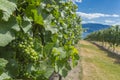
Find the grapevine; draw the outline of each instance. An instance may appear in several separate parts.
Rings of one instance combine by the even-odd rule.
[[[77,7],[72,1],[68,0],[57,0],[59,1],[53,0],[5,0],[7,1],[1,0],[0,3],[0,5],[2,5],[2,7],[0,7],[0,42],[0,59],[3,58],[6,62],[6,63],[1,73],[1,69],[0,71],[0,77],[4,72],[7,77],[2,79],[9,79],[14,80],[18,79],[27,80],[47,80],[51,79],[54,75],[55,74],[59,75],[60,79],[62,78],[60,77],[66,77],[68,73],[68,71],[72,69],[72,67],[76,66],[79,59],[79,55],[77,50],[75,46],[80,39],[81,34],[82,30],[81,25],[81,18],[78,16],[76,14]],[[71,63],[68,61],[72,59]],[[1,3],[5,4],[3,6]],[[7,7],[4,6],[7,5]],[[6,8],[1,8],[4,7]]]
[[[101,44],[107,45],[104,43],[107,43],[111,46],[109,47],[113,47],[114,50],[115,46],[120,46],[120,36],[119,38],[120,32],[120,26],[118,25],[115,26],[111,26],[110,28],[102,30],[95,32],[92,33],[86,37],[87,40],[94,41],[98,41],[103,43]]]

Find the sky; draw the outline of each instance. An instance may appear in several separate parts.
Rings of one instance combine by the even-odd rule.
[[[74,3],[78,6],[77,15],[81,16],[82,20],[82,23],[98,23],[110,25],[120,25],[120,0],[73,0]]]

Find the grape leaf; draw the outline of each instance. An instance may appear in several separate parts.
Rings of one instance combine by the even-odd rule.
[[[51,31],[52,35],[53,34],[58,32],[58,29],[54,26],[47,25],[46,28],[45,26],[46,31]]]
[[[44,48],[44,53],[45,53],[49,55],[50,55],[50,51],[51,52],[54,45],[54,43],[48,43]]]
[[[59,74],[63,76],[64,77],[66,77],[68,73],[68,70],[64,69],[63,69],[61,70],[60,70]]]
[[[25,33],[30,30],[30,29],[32,26],[31,22],[27,21],[23,21],[22,26],[22,28]]]
[[[0,80],[6,80],[10,79],[10,76],[6,73],[2,73],[0,76]]]
[[[19,70],[19,66],[17,62],[18,61],[13,60],[15,59],[10,59],[12,60],[9,60],[9,62],[6,67],[6,68],[9,73],[9,75],[10,73],[12,77],[16,77],[18,75],[19,71],[18,68]]]
[[[7,63],[8,63],[8,61],[2,58],[0,58],[0,75],[3,73],[4,69],[5,68]],[[0,77],[0,79],[1,79],[1,78]]]
[[[45,74],[43,75],[47,78],[49,78],[54,71],[54,68],[47,68]]]
[[[2,21],[0,21],[0,46],[5,46],[14,39],[15,39],[15,37],[13,33],[13,30],[17,30],[18,32],[19,28],[19,25],[17,23],[15,18],[13,17],[12,16],[8,22]]]
[[[14,12],[17,7],[16,4],[7,0],[0,0],[0,10],[2,10],[3,15],[2,19],[6,21],[8,21],[8,20],[10,16],[13,12],[13,10]]]
[[[53,20],[54,18],[51,13],[49,16],[48,15],[44,21],[45,27],[46,32],[47,31],[51,31],[52,35],[53,34],[58,32],[58,29],[56,25],[51,25],[52,18]]]

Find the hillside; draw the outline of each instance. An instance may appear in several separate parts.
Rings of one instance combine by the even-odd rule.
[[[87,24],[82,24],[82,27],[85,29],[87,29],[87,31],[83,33],[82,37],[84,38],[85,37],[90,33],[96,31],[107,28],[111,27],[109,26],[111,25],[107,25],[95,23],[85,23]]]

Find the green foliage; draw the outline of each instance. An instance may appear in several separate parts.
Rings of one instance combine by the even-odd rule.
[[[120,26],[118,25],[114,26],[113,26],[107,29],[101,30],[93,33],[89,35],[88,35],[86,39],[88,40],[99,41],[105,43],[103,42],[107,42],[111,45],[109,46],[119,46],[120,44],[120,35],[119,37],[120,33]]]
[[[0,67],[0,76],[4,70],[4,67],[5,69],[7,62],[8,64],[7,60],[0,58],[0,64],[1,62]]]
[[[0,19],[0,46],[5,46],[14,39],[15,39],[15,34],[14,36],[13,30],[19,30],[19,27],[15,19],[15,17],[12,17],[8,20],[10,21],[4,22],[6,21],[1,21]]]
[[[3,20],[8,21],[8,20],[10,16],[11,14],[12,16],[12,14],[15,10],[17,8],[16,4],[11,2],[7,0],[0,0],[0,9],[2,12],[2,16],[3,14],[2,18]],[[1,15],[1,11],[0,13]]]
[[[2,58],[0,58],[0,79],[2,80],[6,80],[10,79],[10,76],[6,73],[5,69],[6,65],[8,62],[8,61]]]
[[[7,0],[5,1],[1,0],[0,3],[0,53],[0,57],[1,58],[5,59],[6,62],[2,63],[0,59],[0,64],[3,64],[3,66],[0,65],[0,75],[0,79],[5,80],[3,79],[8,79],[15,80],[13,79],[32,80],[48,80],[52,74],[54,72],[61,75],[63,77],[67,76],[68,71],[72,69],[72,65],[74,67],[79,59],[78,51],[77,50],[74,46],[78,41],[80,39],[81,31],[81,19],[76,14],[76,10],[77,8],[75,4],[74,4],[70,1],[66,1],[58,0],[60,1],[50,0]]]

